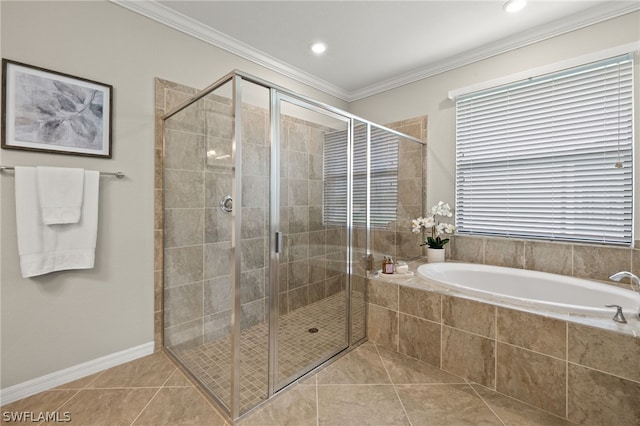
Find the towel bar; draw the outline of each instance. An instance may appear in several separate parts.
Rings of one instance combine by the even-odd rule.
[[[101,177],[102,176],[115,176],[120,179],[126,176],[123,172],[118,171],[116,172],[100,172]],[[13,171],[16,169],[12,166],[4,166],[0,165],[0,173],[6,171]]]

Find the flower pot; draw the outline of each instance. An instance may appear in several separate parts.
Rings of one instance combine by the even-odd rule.
[[[445,252],[444,248],[440,249],[434,248],[427,248],[427,262],[430,263],[444,262],[445,260]]]

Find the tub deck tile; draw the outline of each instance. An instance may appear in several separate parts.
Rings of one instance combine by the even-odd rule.
[[[569,361],[609,373],[640,382],[640,336],[636,337],[624,334],[614,333],[604,330],[578,324],[568,323],[568,353]]]
[[[486,338],[457,329],[445,326],[442,330],[442,369],[495,390],[495,341],[491,339]]]
[[[495,338],[495,306],[458,297],[444,296],[442,300],[442,320],[443,324],[460,329],[489,338]]]
[[[566,362],[558,359],[502,343],[498,343],[497,349],[496,386],[497,391],[553,413],[559,416],[566,416]]]
[[[497,340],[558,358],[566,359],[566,346],[567,326],[566,322],[551,318],[516,310],[499,307],[497,309]]]
[[[640,383],[627,380],[577,365],[569,363],[568,368],[568,419],[578,424],[621,425],[640,425],[640,407],[638,395],[640,395]]]

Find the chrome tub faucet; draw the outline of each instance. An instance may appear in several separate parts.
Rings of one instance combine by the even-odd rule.
[[[640,294],[640,277],[639,277],[632,273],[627,271],[621,271],[610,276],[609,279],[614,281],[619,282],[624,278],[630,278],[632,290],[633,289],[637,290]],[[636,315],[639,320],[640,318],[640,306]]]

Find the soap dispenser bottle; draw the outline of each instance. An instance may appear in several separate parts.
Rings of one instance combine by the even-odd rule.
[[[385,256],[383,263],[382,273],[387,274],[393,274],[394,272],[394,263],[391,257],[387,257]]]

